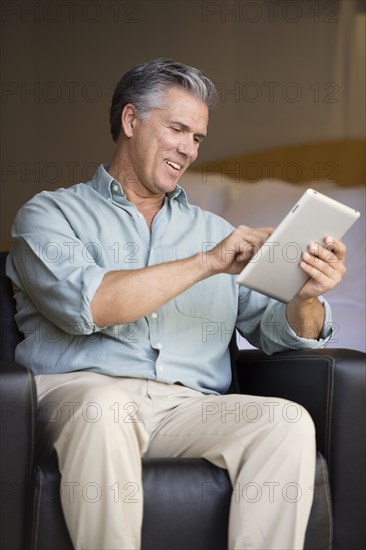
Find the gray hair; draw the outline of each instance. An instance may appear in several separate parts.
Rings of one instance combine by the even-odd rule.
[[[166,58],[160,58],[136,66],[122,76],[114,91],[110,111],[110,123],[113,140],[117,141],[121,128],[121,113],[126,104],[130,103],[134,105],[141,120],[146,119],[153,108],[163,107],[163,94],[169,87],[176,86],[183,88],[202,101],[210,110],[217,104],[217,91],[215,86],[203,72],[191,66],[182,64],[172,59]]]

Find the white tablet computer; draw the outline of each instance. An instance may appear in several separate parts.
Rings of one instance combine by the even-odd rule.
[[[301,255],[312,241],[323,245],[323,237],[330,236],[341,239],[360,216],[359,212],[312,189],[308,189],[242,271],[236,280],[240,284],[283,302],[288,303],[298,292],[310,277],[300,268]]]

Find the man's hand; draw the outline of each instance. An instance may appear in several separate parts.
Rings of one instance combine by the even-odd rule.
[[[326,248],[317,243],[311,243],[303,254],[300,266],[311,278],[307,281],[298,294],[299,298],[303,299],[314,298],[326,292],[334,287],[341,281],[346,269],[344,264],[344,260],[346,249],[345,245],[339,240],[327,236],[324,240]]]
[[[268,227],[252,228],[242,225],[236,228],[228,237],[223,240],[210,250],[202,254],[202,260],[207,266],[210,275],[221,273],[235,274],[239,274],[245,266],[258,251],[259,249],[274,231],[274,227]]]
[[[286,313],[288,322],[299,337],[318,339],[324,324],[324,310],[320,302],[317,298],[322,294],[335,287],[341,280],[346,270],[344,260],[346,248],[344,244],[340,241],[331,237],[326,237],[324,240],[326,248],[316,243],[311,243],[303,254],[300,265],[303,270],[310,275],[310,279],[306,282],[295,298],[287,304]]]

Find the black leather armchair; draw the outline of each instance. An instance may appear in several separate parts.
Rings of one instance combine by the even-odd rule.
[[[257,395],[276,396],[299,402],[308,409],[316,425],[318,450],[314,500],[306,536],[305,548],[309,550],[363,550],[366,542],[365,529],[365,353],[348,350],[303,351],[283,353],[268,357],[258,351],[238,351],[233,345],[233,391]],[[46,455],[42,449],[35,448],[36,416],[36,392],[32,373],[21,365],[14,363],[14,348],[21,338],[14,321],[15,309],[10,282],[5,275],[5,253],[1,253],[0,289],[1,431],[1,547],[5,550],[71,550],[72,546],[63,517],[59,498],[60,478],[56,454]],[[195,459],[156,459],[143,461],[144,515],[142,538],[142,550],[225,550],[227,546],[227,535],[231,488],[226,472],[199,458]]]

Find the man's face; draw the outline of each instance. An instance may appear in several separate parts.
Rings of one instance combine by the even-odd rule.
[[[128,156],[133,178],[128,178],[136,191],[144,196],[159,194],[164,194],[174,189],[180,176],[197,157],[200,143],[206,134],[208,121],[208,108],[203,102],[189,93],[178,87],[172,87],[167,89],[163,97],[163,107],[152,109],[147,119],[143,120],[136,118],[133,123],[132,133],[128,143]]]

